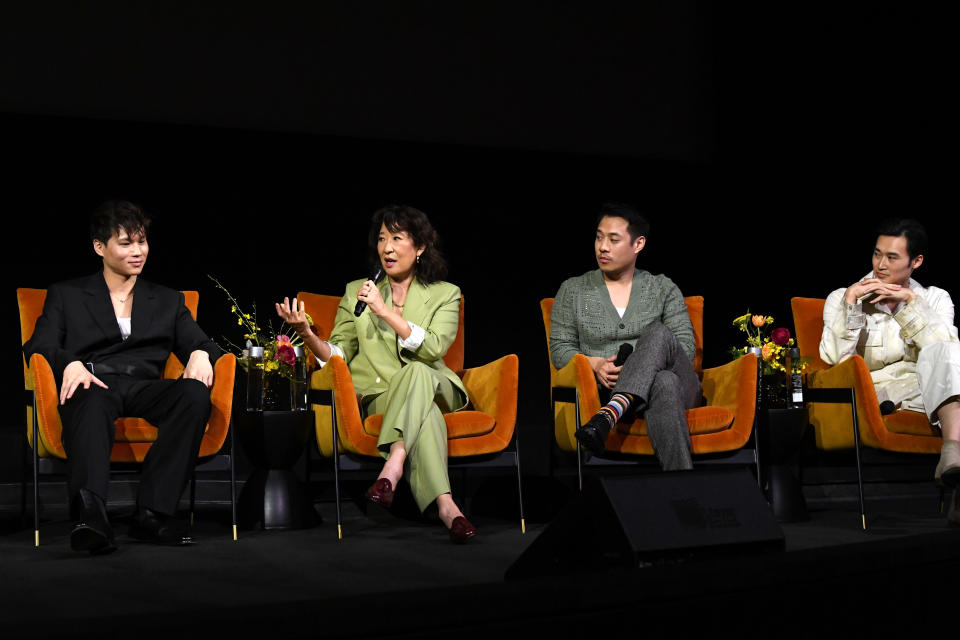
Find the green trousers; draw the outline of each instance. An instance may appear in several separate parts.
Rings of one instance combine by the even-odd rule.
[[[377,445],[382,455],[388,459],[390,446],[397,441],[402,440],[407,454],[404,472],[418,506],[423,511],[441,495],[450,491],[447,463],[448,452],[447,431],[443,415],[466,404],[462,392],[446,378],[428,366],[417,361],[403,367],[391,380],[387,391],[379,395],[367,405],[366,415],[382,413],[384,417]]]

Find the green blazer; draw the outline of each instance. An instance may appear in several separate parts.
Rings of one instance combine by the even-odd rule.
[[[403,318],[424,329],[425,338],[415,351],[400,348],[396,332],[383,320],[366,308],[359,318],[353,314],[357,301],[356,294],[366,279],[349,282],[338,307],[335,325],[328,341],[340,348],[350,369],[356,391],[363,397],[375,396],[386,391],[392,378],[405,363],[420,362],[429,366],[450,380],[467,397],[466,390],[458,375],[447,367],[442,358],[456,337],[458,328],[461,293],[458,287],[446,282],[436,282],[426,286],[414,278],[405,299]],[[384,279],[377,286],[386,304],[392,308],[392,296],[388,280]]]

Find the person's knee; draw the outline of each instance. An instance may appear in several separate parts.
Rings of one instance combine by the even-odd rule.
[[[649,404],[679,400],[680,396],[680,381],[677,375],[671,371],[665,370],[661,370],[655,374],[648,403]]]
[[[203,382],[194,379],[180,378],[177,382],[180,394],[183,401],[194,407],[199,411],[209,411],[211,405],[210,394],[210,390]]]
[[[117,412],[118,404],[117,400],[112,393],[92,383],[88,389],[80,386],[75,390],[71,398],[67,399],[65,405],[70,410],[77,411],[81,411],[85,413],[96,413],[111,414]]]
[[[413,377],[413,378],[431,375],[433,370],[426,364],[418,361],[414,361],[403,366],[398,373],[394,375],[393,380],[400,380]]]
[[[672,335],[671,330],[664,325],[661,321],[657,320],[648,324],[641,329],[636,342],[635,347],[639,347],[643,342],[648,344],[652,341],[662,342],[669,339]]]
[[[960,342],[956,342],[951,340],[946,340],[929,343],[921,351],[925,359],[933,359],[937,361],[945,359],[953,361],[960,361]]]

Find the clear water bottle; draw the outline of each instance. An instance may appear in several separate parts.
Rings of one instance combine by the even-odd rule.
[[[295,346],[294,351],[296,358],[293,368],[293,375],[290,386],[291,398],[290,406],[292,410],[304,411],[308,409],[307,396],[307,363],[303,347]]]
[[[804,405],[803,382],[803,374],[801,368],[797,365],[800,358],[800,352],[798,348],[794,348],[789,351],[790,365],[790,407],[795,408],[802,408]]]
[[[246,411],[263,411],[264,356],[264,348],[259,346],[250,346],[247,350],[247,378]]]

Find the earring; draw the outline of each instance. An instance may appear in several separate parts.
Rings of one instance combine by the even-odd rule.
[[[420,254],[418,254],[416,258],[416,262],[419,266],[420,262]]]

